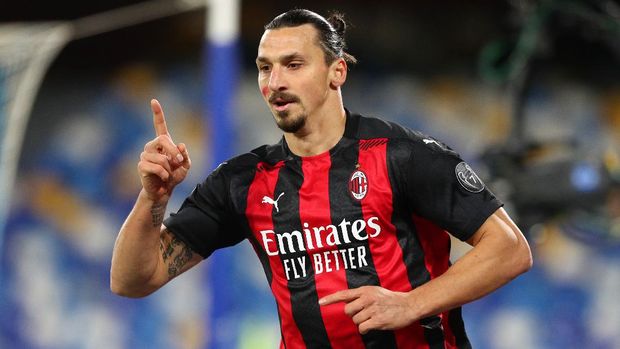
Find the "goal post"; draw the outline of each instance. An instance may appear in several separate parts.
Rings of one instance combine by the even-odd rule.
[[[211,6],[206,17],[204,55],[205,62],[203,71],[205,84],[204,109],[205,122],[212,131],[206,141],[212,156],[211,161],[205,161],[206,168],[202,171],[209,173],[213,168],[233,155],[234,147],[234,135],[231,117],[234,113],[234,103],[239,75],[239,54],[238,39],[240,27],[240,0],[211,0]],[[237,249],[226,248],[209,257],[206,285],[210,291],[211,303],[209,307],[210,332],[218,335],[211,336],[209,346],[213,349],[237,348],[237,335],[240,324],[234,313],[238,303],[233,292],[235,261],[240,260],[238,254],[244,252]]]

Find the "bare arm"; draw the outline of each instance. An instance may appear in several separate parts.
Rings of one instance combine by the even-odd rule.
[[[446,273],[430,282],[410,292],[409,298],[417,318],[423,318],[430,315],[434,315],[480,298],[497,289],[531,268],[532,264],[532,258],[529,245],[521,232],[503,209],[499,208],[468,241],[474,248],[457,261]]]
[[[529,246],[523,235],[504,210],[500,208],[490,216],[475,234],[467,241],[475,247],[461,258],[442,275],[407,293],[389,291],[380,287],[370,286],[337,292],[320,300],[320,304],[325,305],[341,301],[346,302],[345,311],[358,326],[361,334],[373,329],[395,329],[404,327],[415,321],[462,305],[484,296],[495,290],[530,268],[532,264],[532,258]]]
[[[158,102],[154,100],[151,102],[156,138],[146,144],[138,165],[138,169],[143,187],[133,208],[119,232],[114,248],[111,266],[110,289],[117,294],[130,297],[143,297],[155,291],[176,276],[197,264],[203,258],[193,252],[164,227],[162,223],[168,201],[175,186],[185,178],[191,163],[187,149],[184,144],[175,145],[168,132],[162,109]]]
[[[193,252],[188,246],[178,239],[162,224],[163,216],[166,206],[160,203],[153,203],[141,192],[134,207],[122,227],[118,235],[113,252],[110,285],[112,292],[126,297],[143,297],[157,290],[173,278],[191,268],[202,260],[201,256]]]

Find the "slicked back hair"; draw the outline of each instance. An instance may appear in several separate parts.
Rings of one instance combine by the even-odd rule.
[[[357,63],[357,59],[349,53],[345,52],[346,46],[345,38],[346,24],[343,13],[332,12],[327,20],[322,16],[316,13],[306,9],[293,9],[281,14],[276,17],[263,28],[266,30],[270,30],[288,27],[295,27],[307,24],[312,25],[318,32],[318,41],[325,55],[325,60],[328,65],[338,58],[342,58],[350,65]]]

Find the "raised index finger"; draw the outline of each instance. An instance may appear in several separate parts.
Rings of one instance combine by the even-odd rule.
[[[160,104],[156,99],[151,99],[151,107],[153,114],[153,121],[155,130],[157,136],[164,135],[169,135],[169,134],[164,116],[163,110]]]

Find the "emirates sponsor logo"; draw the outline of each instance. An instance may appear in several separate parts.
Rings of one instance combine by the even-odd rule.
[[[281,256],[286,279],[290,280],[307,277],[312,270],[316,274],[343,269],[355,269],[368,266],[367,257],[369,253],[366,246],[349,247],[345,245],[357,241],[362,241],[378,237],[382,231],[378,217],[371,217],[367,220],[361,219],[353,221],[343,219],[339,224],[314,227],[310,227],[308,223],[303,223],[303,229],[289,232],[276,232],[272,230],[261,230],[260,235],[264,249],[269,256]],[[303,251],[307,252],[309,256],[296,254]],[[344,244],[344,248],[337,248]]]
[[[304,223],[302,231],[295,230],[291,232],[287,232],[277,233],[272,230],[261,230],[260,233],[265,250],[269,256],[284,255],[304,251],[311,251],[315,249],[340,245],[346,243],[350,243],[354,240],[361,241],[376,237],[381,233],[381,227],[378,223],[379,217],[371,217],[367,221],[362,219],[351,222],[344,219],[337,225],[332,225],[313,227],[309,227],[308,223]],[[325,234],[325,238],[321,237]]]
[[[362,200],[366,196],[368,189],[368,181],[366,176],[364,172],[357,170],[352,175],[349,181],[349,190],[352,196],[357,200]]]

